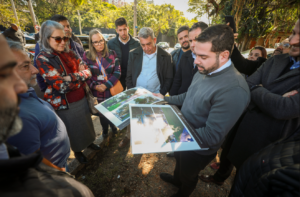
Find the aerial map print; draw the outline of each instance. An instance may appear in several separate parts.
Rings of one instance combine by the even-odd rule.
[[[133,154],[143,153],[158,152],[177,151],[190,150],[200,149],[200,148],[187,128],[170,106],[166,105],[130,105],[130,111],[131,120],[130,118],[131,134],[131,140],[132,150]]]
[[[120,94],[116,95],[105,101],[95,106],[101,113],[109,119],[111,120],[111,122],[121,129],[125,127],[129,124],[129,116],[130,118],[129,109],[129,104],[153,104],[157,102],[162,101],[163,100],[159,98],[152,95],[152,93],[145,89],[140,87],[136,87],[122,92]]]

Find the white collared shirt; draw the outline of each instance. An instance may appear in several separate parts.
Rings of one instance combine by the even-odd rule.
[[[230,57],[229,60],[222,66],[216,70],[208,74],[209,75],[211,75],[221,71],[230,66],[231,66],[232,63]]]
[[[130,36],[128,36],[129,38],[127,42],[123,42],[120,37],[121,36],[118,37],[120,42],[125,45],[130,41]]]
[[[151,54],[145,54],[147,53],[143,52],[144,57],[145,55],[150,59],[152,59],[153,56],[157,54],[157,45],[156,47],[156,51],[155,52]]]
[[[195,69],[196,64],[195,63],[196,56],[192,51],[192,56],[194,60],[193,65]]]
[[[160,82],[157,73],[157,45],[156,47],[156,51],[152,54],[150,54],[150,55],[143,52],[143,56],[142,69],[139,76],[138,76],[136,85],[137,87],[139,86],[143,87],[151,92],[155,93],[159,93],[160,87]]]

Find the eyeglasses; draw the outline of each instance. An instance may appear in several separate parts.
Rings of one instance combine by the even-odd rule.
[[[290,44],[288,43],[280,43],[279,46],[281,46],[285,48],[289,48],[290,46]]]
[[[99,41],[92,42],[93,45],[97,45],[104,44],[105,41],[103,39]]]
[[[68,42],[69,38],[69,37],[64,36],[66,37],[53,37],[49,36],[52,38],[57,42],[55,43],[61,43],[63,39],[65,41],[63,42]]]

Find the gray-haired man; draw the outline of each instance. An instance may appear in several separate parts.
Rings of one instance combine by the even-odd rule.
[[[161,48],[156,46],[156,39],[154,33],[152,29],[148,27],[143,27],[139,32],[138,36],[139,36],[141,47],[132,50],[129,54],[126,83],[128,89],[139,86],[144,88],[152,92],[156,93],[160,93],[164,96],[170,89],[172,84],[174,73],[174,67],[172,63],[171,55]],[[124,147],[129,141],[129,134],[124,140],[120,143],[119,147]]]

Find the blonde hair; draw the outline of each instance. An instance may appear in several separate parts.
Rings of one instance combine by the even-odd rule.
[[[97,52],[93,45],[92,40],[92,36],[96,34],[100,34],[102,37],[104,41],[104,48],[102,52],[101,53],[101,54],[104,59],[107,55],[108,57],[108,51],[109,53],[108,47],[106,41],[103,36],[101,32],[101,30],[97,29],[92,29],[89,33],[89,52],[87,54],[87,58],[93,61],[96,61],[97,53]]]

